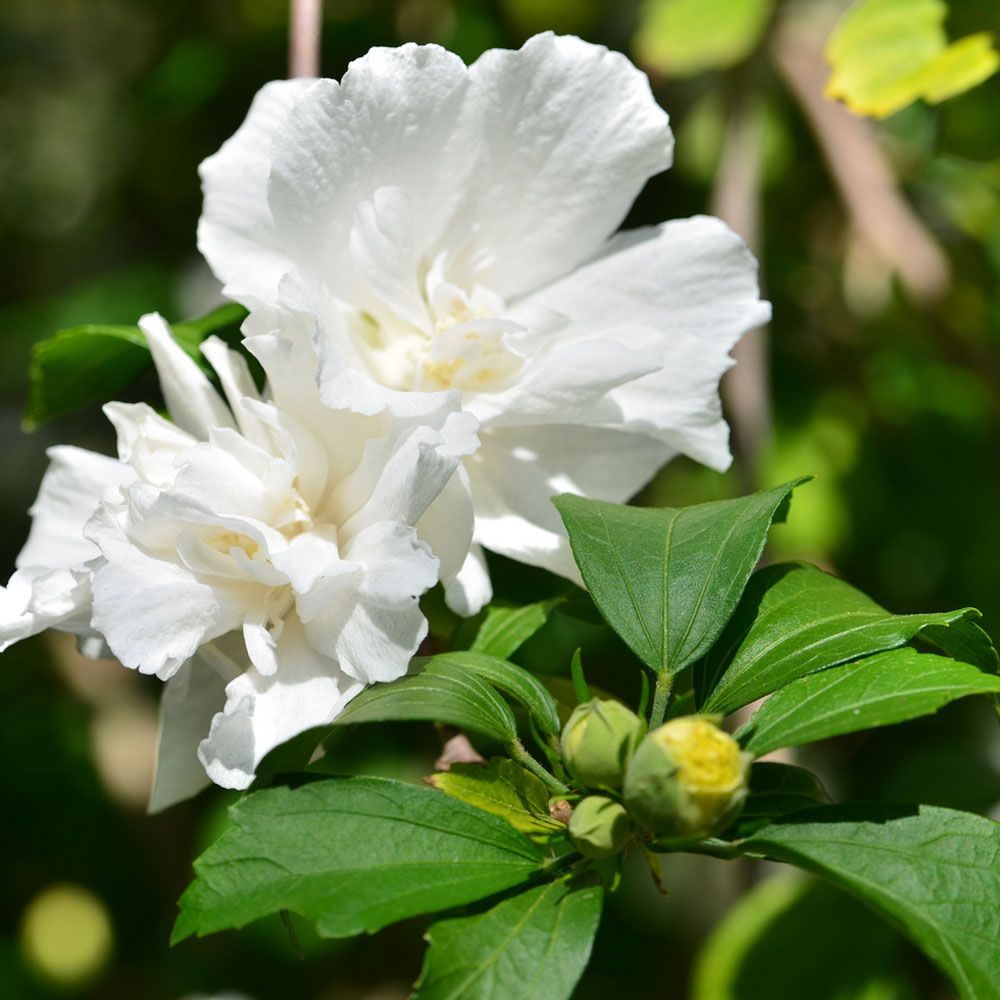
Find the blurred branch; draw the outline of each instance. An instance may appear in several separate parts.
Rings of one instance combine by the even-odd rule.
[[[941,299],[951,281],[948,260],[936,240],[901,195],[869,122],[851,115],[844,107],[827,99],[822,92],[828,72],[822,49],[823,26],[804,15],[789,15],[779,21],[772,35],[770,46],[774,61],[805,113],[856,229],[886,260],[900,278],[910,298],[925,305]]]
[[[323,6],[321,0],[291,0],[290,10],[289,57],[289,78],[310,78],[319,76],[320,60],[320,46]]]
[[[762,117],[746,99],[746,89],[741,79],[735,79],[721,162],[715,178],[710,199],[710,211],[728,224],[747,244],[759,259],[762,251],[761,167]],[[768,340],[766,327],[745,334],[731,353],[738,364],[724,376],[722,393],[733,428],[733,447],[736,455],[742,488],[749,492],[756,488],[757,460],[771,432],[771,413]]]

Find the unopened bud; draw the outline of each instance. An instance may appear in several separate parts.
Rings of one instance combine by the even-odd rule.
[[[645,726],[642,720],[623,704],[612,700],[592,700],[577,707],[564,727],[561,738],[561,746],[565,764],[574,778],[588,788],[615,790],[620,788],[629,759],[642,738]]]
[[[574,847],[586,857],[596,859],[606,858],[617,854],[622,850],[632,831],[632,823],[626,810],[621,804],[605,796],[588,796],[581,800],[574,809],[569,822],[569,834]]]
[[[750,755],[742,751],[736,741],[706,717],[688,716],[673,719],[649,734],[635,752],[624,779],[624,800],[633,818],[645,829],[658,836],[679,837],[710,833],[724,827],[737,813],[746,798]]]

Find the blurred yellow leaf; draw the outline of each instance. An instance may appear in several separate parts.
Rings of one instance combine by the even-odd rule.
[[[949,45],[943,25],[949,9],[943,0],[860,0],[844,14],[828,41],[825,54],[833,70],[825,88],[827,97],[842,99],[852,111],[882,119],[921,97],[934,104],[971,88],[993,74],[1000,65],[1000,59],[988,32],[971,35]]]
[[[706,70],[726,68],[743,60],[751,53],[760,41],[773,7],[773,0],[648,0],[641,8],[639,26],[632,42],[637,61],[649,68],[668,76],[691,76]]]

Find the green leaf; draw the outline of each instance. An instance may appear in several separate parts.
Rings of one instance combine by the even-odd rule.
[[[911,995],[895,975],[904,942],[892,928],[850,896],[819,880],[803,878],[799,872],[786,872],[762,880],[739,899],[716,926],[696,961],[690,1000],[900,1000]]]
[[[921,97],[934,104],[969,89],[991,76],[1000,65],[1000,59],[987,32],[971,35],[949,45],[943,25],[949,9],[943,0],[860,0],[845,13],[827,42],[826,55],[833,71],[826,85],[827,97],[843,99],[852,111],[882,119]]]
[[[707,70],[727,68],[747,58],[760,42],[772,11],[774,0],[647,0],[641,8],[638,28],[633,40],[636,57],[641,64],[669,76],[690,76]]]
[[[703,711],[728,713],[773,691],[803,675],[907,643],[928,625],[944,625],[980,615],[975,609],[967,608],[952,612],[901,616],[892,615],[856,588],[808,563],[775,564],[756,573],[747,587],[740,604],[724,632],[695,673],[695,687]]]
[[[172,941],[242,925],[285,908],[315,922],[321,936],[341,937],[375,930],[406,917],[468,903],[525,882],[544,868],[544,858],[533,843],[501,819],[434,791],[383,778],[356,777],[322,780],[293,789],[279,787],[249,794],[230,810],[234,826],[195,862],[196,878],[183,895]]]
[[[438,655],[428,662],[432,665],[450,665],[475,676],[517,700],[535,716],[542,731],[549,735],[557,735],[561,729],[556,703],[546,687],[537,677],[521,667],[496,657],[472,651],[457,651]]]
[[[486,617],[470,647],[471,651],[487,654],[505,660],[545,624],[553,610],[564,602],[560,597],[518,607],[500,607],[492,606],[487,609]]]
[[[82,325],[57,332],[54,336],[33,345],[29,371],[30,387],[23,423],[32,428],[50,418],[96,401],[108,401],[153,364],[145,338],[138,326],[98,325]],[[203,363],[198,345],[211,334],[237,328],[246,315],[246,309],[229,303],[198,319],[172,325],[172,331],[179,344],[196,360]]]
[[[483,913],[435,922],[427,932],[429,946],[413,1000],[565,1000],[570,997],[587,964],[601,914],[603,890],[594,872],[569,880],[550,881],[507,898]]]
[[[449,771],[437,773],[425,779],[427,783],[453,797],[504,819],[521,832],[533,836],[550,836],[566,832],[566,825],[551,818],[548,806],[550,793],[544,783],[537,777],[513,761],[498,756],[490,760],[487,768],[472,764],[453,763]]]
[[[829,802],[829,798],[818,777],[804,768],[776,762],[758,761],[751,766],[749,780],[749,793],[741,814],[727,832],[726,837],[736,836],[743,837],[779,816]]]
[[[935,712],[946,704],[963,696],[1000,692],[1000,678],[965,663],[904,647],[800,678],[772,694],[736,734],[747,751],[758,757],[781,747],[796,746],[843,734],[904,721]]]
[[[988,673],[997,673],[1000,668],[1000,658],[988,634],[975,622],[968,620],[960,620],[946,626],[940,625],[928,626],[921,630],[917,637],[922,644],[926,644],[950,657],[976,666]]]
[[[609,624],[653,671],[677,673],[706,652],[719,634],[737,604],[747,580],[761,554],[771,522],[780,519],[793,487],[806,480],[799,479],[775,488],[738,499],[706,503],[684,508],[643,509],[612,504],[565,494],[553,500],[567,528],[575,558],[594,601]]]
[[[415,667],[422,671],[388,683],[374,685],[361,692],[335,720],[335,725],[402,720],[434,721],[472,730],[506,745],[517,738],[516,722],[509,706],[492,688],[464,665],[439,657],[426,661],[416,661]]]
[[[875,803],[820,807],[777,821],[742,843],[743,852],[792,864],[821,875],[868,903],[902,929],[951,979],[962,1000],[997,1000],[1000,996],[1000,881],[997,864],[1000,856],[1000,823],[971,814],[930,806],[904,806]]]

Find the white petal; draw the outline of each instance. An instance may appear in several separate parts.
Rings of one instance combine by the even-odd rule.
[[[572,558],[562,523],[550,497],[566,492],[617,502],[626,501],[644,485],[673,453],[665,444],[640,434],[601,428],[548,426],[489,431],[483,433],[483,447],[465,463],[469,472],[476,515],[475,539],[486,547],[517,560],[542,567],[579,582],[579,575]]]
[[[335,503],[340,513],[342,540],[349,539],[367,526],[386,520],[414,526],[450,480],[463,457],[473,452],[480,445],[476,432],[479,424],[471,414],[451,411],[443,421],[439,430],[431,426],[407,426],[401,421],[395,421],[391,433],[370,440],[358,469],[337,485]]]
[[[105,636],[111,648],[124,665],[167,679],[207,641],[242,626],[246,609],[258,605],[261,599],[260,583],[214,579],[215,586],[209,586],[185,567],[166,559],[153,558],[127,538],[115,514],[104,508],[88,523],[87,536],[99,546],[107,562],[94,576],[93,626]]]
[[[90,582],[92,573],[90,567],[46,569],[38,565],[16,570],[6,587],[0,587],[0,653],[16,642],[50,628],[54,628],[89,638],[96,636],[89,624],[92,599]]]
[[[123,463],[99,454],[70,446],[56,446],[48,450],[50,464],[43,478],[37,499],[30,509],[32,524],[27,541],[16,560],[17,567],[37,566],[51,568],[77,566],[95,557],[99,550],[83,536],[83,527],[103,499],[115,499],[121,487],[134,479],[134,473]]]
[[[474,544],[469,551],[463,566],[455,578],[445,585],[446,603],[455,613],[467,617],[477,614],[492,599],[492,588],[488,569],[482,547]]]
[[[211,783],[198,757],[198,747],[209,731],[213,718],[225,701],[225,679],[198,655],[184,664],[165,684],[160,703],[160,731],[156,770],[148,812],[157,813],[196,794]]]
[[[609,398],[610,391],[658,370],[662,367],[662,353],[654,350],[633,350],[620,341],[608,338],[564,344],[549,352],[544,351],[527,362],[518,381],[507,390],[495,394],[479,393],[469,399],[467,405],[486,428],[580,423],[595,425],[622,422],[622,411]]]
[[[260,401],[260,396],[245,358],[235,351],[229,349],[223,341],[212,335],[201,344],[201,351],[218,375],[229,406],[237,422],[241,434],[256,445],[266,448],[270,442],[270,436],[250,409],[243,405],[246,400]]]
[[[202,163],[199,170],[204,189],[204,206],[198,229],[198,246],[219,279],[225,284],[227,295],[247,304],[254,299],[274,300],[280,276],[292,267],[292,262],[275,233],[267,200],[267,180],[271,167],[271,143],[274,132],[288,112],[313,81],[298,79],[268,83],[256,95],[246,119],[237,131],[217,152]]]
[[[542,286],[584,261],[620,224],[647,179],[670,166],[673,141],[665,113],[655,104],[646,77],[622,55],[571,37],[558,37],[548,33],[532,37],[519,51],[489,50],[469,69],[474,88],[469,102],[481,124],[476,171],[443,245],[452,249],[468,240],[465,271],[457,258],[449,275],[467,288],[479,282],[510,299]]]
[[[420,538],[427,543],[440,562],[439,579],[447,590],[468,561],[470,550],[474,520],[472,498],[467,474],[463,466],[459,467],[444,488],[419,519],[417,526]],[[468,600],[459,599],[455,590],[456,598],[462,607],[470,607],[476,598],[470,592]]]
[[[373,197],[378,188],[397,187],[409,194],[413,213],[414,253],[421,257],[448,218],[475,159],[462,110],[470,76],[459,58],[438,47],[408,44],[394,49],[376,48],[351,64],[340,85],[331,80],[319,80],[298,102],[275,132],[268,198],[277,233],[285,246],[295,246],[299,262],[317,268],[334,280],[341,273],[357,206]]]
[[[374,191],[371,200],[358,203],[355,221],[350,233],[351,256],[356,269],[367,287],[374,294],[376,303],[384,303],[400,318],[420,328],[429,326],[429,316],[418,284],[418,263],[413,250],[413,227],[409,199],[400,187],[386,187]]]
[[[162,417],[145,403],[132,404],[113,402],[104,405],[103,411],[116,430],[118,451],[121,461],[128,464],[142,481],[158,487],[169,487],[173,482],[177,471],[175,460],[180,453],[197,443],[197,439]]]
[[[213,718],[209,736],[201,743],[198,754],[207,773],[216,784],[231,788],[247,788],[253,780],[257,765],[270,750],[309,728],[330,723],[363,685],[345,676],[333,660],[316,652],[306,640],[303,626],[293,613],[285,618],[285,627],[277,646],[278,671],[272,677],[263,677],[251,668],[228,684],[225,708]]]
[[[159,314],[154,313],[142,316],[139,325],[147,340],[157,371],[165,402],[173,420],[182,429],[202,440],[207,439],[209,430],[214,427],[236,428],[231,413],[194,360],[187,355],[174,339],[167,324]]]
[[[379,523],[366,528],[344,550],[344,558],[364,567],[356,588],[343,590],[328,608],[309,622],[306,628],[311,646],[336,659],[348,675],[366,683],[395,679],[405,673],[409,661],[427,632],[427,624],[419,608],[419,596],[436,583],[438,564],[426,545],[419,540],[414,529],[391,523]]]
[[[768,321],[770,306],[758,299],[757,264],[743,242],[718,219],[698,217],[676,221],[636,234],[626,233],[612,240],[601,257],[532,297],[530,302],[569,316],[573,328],[590,334],[613,335],[634,347],[657,348],[663,353],[662,369],[612,390],[608,396],[622,411],[622,425],[662,440],[671,447],[719,470],[729,465],[728,436],[718,396],[718,379],[733,362],[728,353],[742,334]]]

